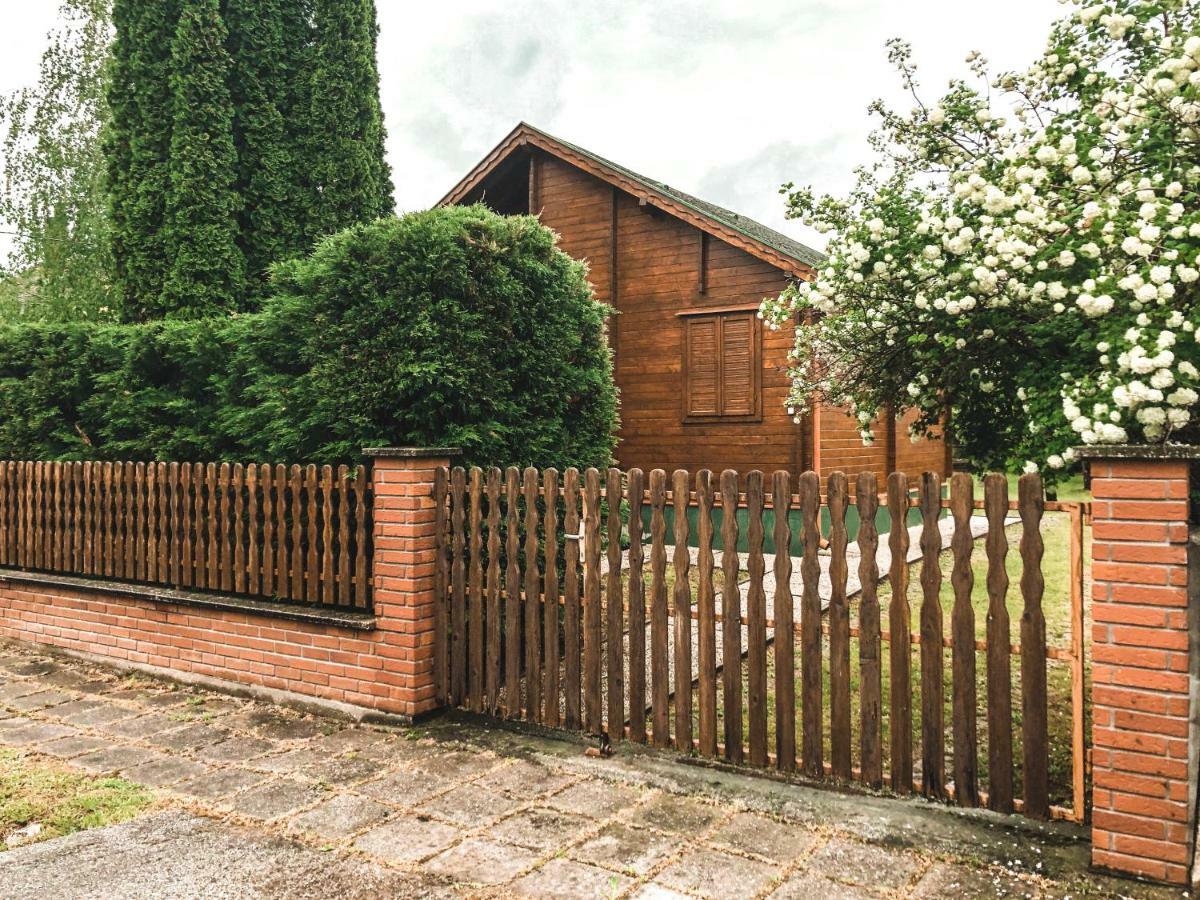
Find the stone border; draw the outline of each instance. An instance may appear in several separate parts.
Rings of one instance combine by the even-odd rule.
[[[10,582],[110,594],[158,603],[239,612],[320,625],[326,625],[360,631],[373,631],[376,627],[376,616],[370,612],[314,608],[222,594],[204,594],[166,589],[152,586],[0,568],[0,583]]]
[[[1079,458],[1087,460],[1114,459],[1171,460],[1185,460],[1200,459],[1200,445],[1172,444],[1160,445],[1088,445],[1075,448]]]
[[[412,459],[456,457],[462,456],[462,448],[452,447],[437,448],[425,447],[376,447],[362,449],[363,455],[369,458],[387,458]]]

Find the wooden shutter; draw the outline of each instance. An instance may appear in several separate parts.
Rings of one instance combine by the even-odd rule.
[[[750,416],[756,412],[755,379],[754,327],[755,317],[750,314],[725,315],[721,321],[722,328],[721,351],[721,414],[728,416]]]
[[[719,338],[720,320],[715,317],[699,317],[686,319],[687,387],[687,416],[720,416],[720,367]]]

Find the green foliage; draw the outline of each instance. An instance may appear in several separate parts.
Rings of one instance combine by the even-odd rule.
[[[0,192],[0,221],[16,235],[6,267],[13,273],[0,293],[0,319],[104,320],[112,308],[109,245],[109,220],[104,187],[104,160],[99,137],[109,114],[105,98],[110,37],[110,0],[64,0],[60,9],[61,23],[51,34],[49,46],[43,54],[37,84],[0,98],[0,123],[3,127],[4,190]]]
[[[394,208],[392,179],[384,155],[385,132],[379,94],[376,54],[377,27],[374,0],[313,0],[316,37],[307,160],[316,190],[313,227],[309,232],[318,237],[379,216],[390,214]]]
[[[195,318],[240,309],[244,285],[244,258],[238,244],[237,214],[241,204],[235,189],[238,161],[233,139],[233,109],[229,93],[230,61],[225,45],[227,35],[216,0],[184,0],[171,51],[172,119],[163,241],[167,274],[157,311],[163,317]]]
[[[461,445],[472,463],[550,466],[606,465],[615,442],[617,402],[603,329],[605,307],[592,298],[584,268],[556,248],[554,235],[532,218],[502,218],[481,207],[435,210],[353,227],[322,242],[311,256],[279,267],[276,292],[257,314],[121,326],[29,325],[0,327],[0,457],[129,459],[134,458],[357,461],[364,445]]]

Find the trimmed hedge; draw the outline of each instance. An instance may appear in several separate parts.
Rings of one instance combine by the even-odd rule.
[[[276,267],[274,294],[259,313],[226,318],[119,326],[32,324],[0,327],[0,458],[222,460],[354,462],[369,445],[462,445],[468,462],[488,465],[607,466],[615,443],[617,400],[603,328],[607,308],[593,299],[584,267],[557,249],[554,234],[530,217],[501,217],[479,206],[428,211],[354,227],[324,240],[309,257]]]

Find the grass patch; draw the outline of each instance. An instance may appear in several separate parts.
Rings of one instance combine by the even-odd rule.
[[[153,802],[147,789],[120,778],[100,778],[68,772],[51,764],[44,763],[5,749],[0,749],[0,852],[5,851],[8,837],[28,825],[37,824],[42,828],[33,841],[45,840],[86,829],[119,823],[131,819]]]

